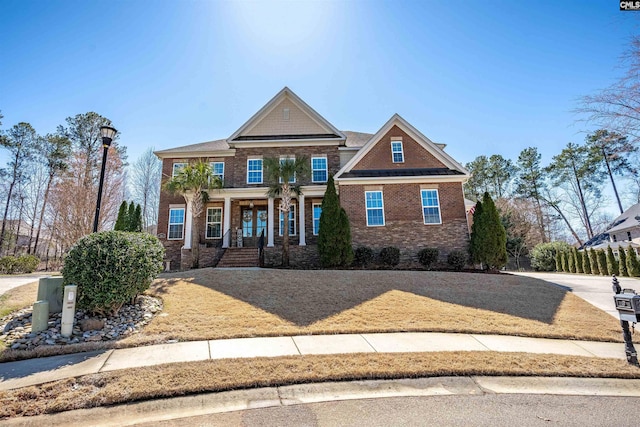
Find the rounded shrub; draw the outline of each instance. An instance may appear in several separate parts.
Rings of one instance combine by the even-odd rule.
[[[454,250],[449,253],[447,257],[447,264],[452,268],[457,271],[461,271],[467,264],[468,258],[468,254],[463,251]]]
[[[395,266],[399,264],[400,256],[400,250],[396,247],[389,246],[391,247],[384,247],[381,251],[379,255],[379,259],[382,264],[388,266]]]
[[[532,267],[537,271],[559,271],[563,268],[561,258],[558,254],[570,250],[571,246],[565,242],[555,241],[557,242],[544,243],[538,244],[532,249],[530,254]]]
[[[62,272],[65,285],[73,284],[78,286],[77,303],[79,307],[98,315],[114,314],[127,302],[144,292],[162,269],[162,262],[165,250],[160,242],[156,237],[146,233],[137,233],[117,231],[106,231],[85,236],[74,245],[66,256]]]
[[[10,256],[5,256],[0,258],[0,272],[6,274],[12,274],[14,273],[16,269],[17,261],[16,257]]]
[[[356,248],[354,255],[354,265],[365,267],[372,263],[374,258],[374,253],[372,249],[368,247],[363,246]]]
[[[16,261],[16,269],[23,273],[31,273],[35,271],[40,263],[40,259],[34,255],[25,254],[18,257]]]
[[[422,248],[418,253],[418,260],[425,268],[430,269],[437,262],[439,254],[439,250],[436,248]]]

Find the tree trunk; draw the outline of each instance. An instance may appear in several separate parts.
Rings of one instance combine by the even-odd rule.
[[[619,207],[620,213],[621,214],[623,214],[623,209],[614,179],[612,173],[606,153],[604,149],[604,147],[602,147],[602,152],[605,162],[607,168],[608,174],[610,178],[614,192]]]
[[[192,240],[191,244],[192,252],[192,268],[199,268],[199,218],[193,216],[192,221]]]
[[[584,245],[582,241],[574,230],[569,221],[556,204],[549,201],[546,202],[559,214],[566,224],[573,236],[578,242],[580,246]]]
[[[20,197],[20,202],[21,200],[19,211],[19,216],[17,226],[16,235],[16,239],[13,252],[15,257],[16,253],[17,254],[19,238],[19,234],[20,230],[23,211],[23,207],[24,197]]]
[[[574,178],[575,178],[579,195],[579,198],[585,221],[586,228],[588,239],[591,239],[593,236],[593,232],[585,202],[584,197],[575,165],[575,163],[572,158],[571,162],[574,174]]]
[[[282,267],[289,267],[289,210],[283,210],[283,240],[282,263]]]
[[[43,200],[43,203],[40,214],[38,224],[33,252],[35,254],[37,254],[37,249],[41,228],[46,207],[49,195],[50,187],[54,176],[50,173],[49,177]]]
[[[3,250],[3,245],[5,238],[6,224],[10,202],[13,190],[15,183],[15,178],[11,183],[9,187],[5,209],[2,223],[2,227],[0,233],[0,254]]]

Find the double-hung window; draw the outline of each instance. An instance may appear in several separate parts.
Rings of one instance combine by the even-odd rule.
[[[281,169],[285,162],[289,161],[290,162],[295,162],[295,158],[293,157],[281,157],[280,160]],[[288,182],[291,183],[295,183],[296,181],[295,171],[292,177],[291,176]],[[279,182],[282,183],[282,178],[281,179],[280,177]]]
[[[212,162],[210,163],[212,172],[213,175],[218,177],[223,183],[224,179],[224,162]]]
[[[327,161],[327,157],[312,157],[311,161],[312,171],[312,182],[326,182],[328,178]]]
[[[392,159],[393,163],[403,163],[404,161],[404,157],[402,141],[391,141],[391,143]]]
[[[222,208],[215,207],[207,208],[206,219],[206,231],[205,238],[210,239],[222,238]]]
[[[296,205],[291,204],[289,212],[289,236],[296,236]],[[284,213],[280,210],[279,217],[279,235],[282,237],[284,228]]]
[[[441,224],[441,219],[439,203],[438,191],[435,189],[428,190],[421,190],[421,195],[422,205],[424,224]]]
[[[182,169],[187,166],[187,163],[183,162],[176,162],[178,163],[173,163],[172,172],[172,177],[175,177],[180,171]]]
[[[262,184],[263,180],[263,159],[248,159],[247,164],[247,184]]]
[[[169,214],[168,240],[179,240],[183,238],[184,225],[185,213],[185,208],[170,208]]]
[[[315,203],[312,205],[313,217],[313,235],[317,235],[319,234],[320,222],[320,218],[322,211],[322,205],[319,203]]]
[[[383,197],[382,191],[365,191],[366,207],[366,212],[367,226],[385,226],[384,214],[384,210]]]

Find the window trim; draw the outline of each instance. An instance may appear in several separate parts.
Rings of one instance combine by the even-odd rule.
[[[177,165],[182,165],[182,168],[186,167],[189,164],[186,162],[173,162],[172,165],[172,173],[171,177],[173,178],[174,177],[177,175],[176,168]]]
[[[264,178],[264,171],[263,158],[247,158],[247,173],[246,180],[247,184],[263,184]],[[261,168],[260,169],[260,181],[258,182],[251,182],[249,179],[250,175],[250,170],[249,166],[251,161],[260,161]],[[255,172],[257,171],[252,171]]]
[[[169,210],[168,223],[167,236],[167,240],[183,240],[184,238],[185,227],[186,217],[186,207],[170,207]],[[171,223],[171,211],[179,210],[183,211],[182,218],[182,223]],[[181,237],[171,237],[171,225],[182,225],[181,233]]]
[[[322,213],[322,203],[312,203],[312,233],[315,237],[319,234],[320,222],[320,217]],[[318,223],[318,226],[316,230],[315,223],[316,220],[315,215],[315,209],[316,205],[320,207],[320,215],[317,219]]]
[[[311,157],[311,174],[312,182],[315,183],[326,183],[328,180],[328,160],[326,156],[313,156],[315,157]],[[324,165],[324,169],[317,169],[317,170],[313,168],[313,163],[314,159],[317,159],[324,160],[325,164]],[[315,180],[314,173],[316,171],[324,171],[325,175],[325,179],[323,180]]]
[[[391,142],[391,146],[392,162],[395,163],[404,163],[404,156],[403,141],[401,140],[392,140]],[[400,154],[401,158],[401,160],[396,162],[394,154]],[[394,151],[394,144],[399,144],[400,150],[398,151]]]
[[[289,236],[297,236],[297,227],[298,225],[296,219],[297,211],[295,203],[291,203],[291,208],[289,212],[290,217],[289,219],[289,223],[290,229],[293,223],[293,233],[289,233]],[[284,219],[284,212],[279,210],[278,221],[278,235],[283,237]]]
[[[223,235],[222,225],[223,223],[223,208],[213,206],[215,207],[208,207],[206,208],[205,217],[205,239],[213,240],[214,239],[221,239]],[[208,228],[210,224],[220,224],[220,236],[218,237],[211,237],[207,236]],[[218,222],[210,222],[208,221],[209,215],[209,210],[216,210],[220,211],[220,221]]]
[[[386,225],[386,222],[384,208],[384,196],[382,190],[372,190],[370,191],[365,191],[365,209],[366,223],[368,227],[381,227]],[[381,207],[369,208],[367,205],[367,193],[380,193],[381,197],[380,199],[382,205]],[[369,224],[369,216],[368,214],[369,210],[374,210],[378,210],[378,209],[382,211],[382,224]]]
[[[288,160],[293,160],[295,163],[295,156],[280,156],[279,159],[279,164],[282,165],[282,162]],[[291,180],[290,179],[289,184],[295,184],[297,178],[295,173],[294,172],[293,180]],[[279,179],[279,183],[283,183],[283,181],[281,177]]]
[[[210,167],[214,176],[219,176],[221,181],[224,182],[225,164],[225,162],[223,161],[214,161],[210,162]],[[222,166],[222,173],[220,174],[215,173],[214,165],[216,164],[221,164]]]
[[[438,189],[420,189],[420,199],[422,208],[423,224],[426,225],[442,225],[442,219],[440,202]],[[431,222],[427,223],[426,220],[425,214],[424,212],[425,208],[438,208],[438,218],[439,222]],[[430,192],[435,192],[436,196],[437,205],[424,205],[424,201],[423,192]]]

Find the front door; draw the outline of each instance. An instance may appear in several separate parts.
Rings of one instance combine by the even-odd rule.
[[[248,247],[254,247],[258,245],[258,239],[264,231],[264,236],[266,239],[267,229],[267,210],[261,207],[243,207],[241,211],[243,246]]]

